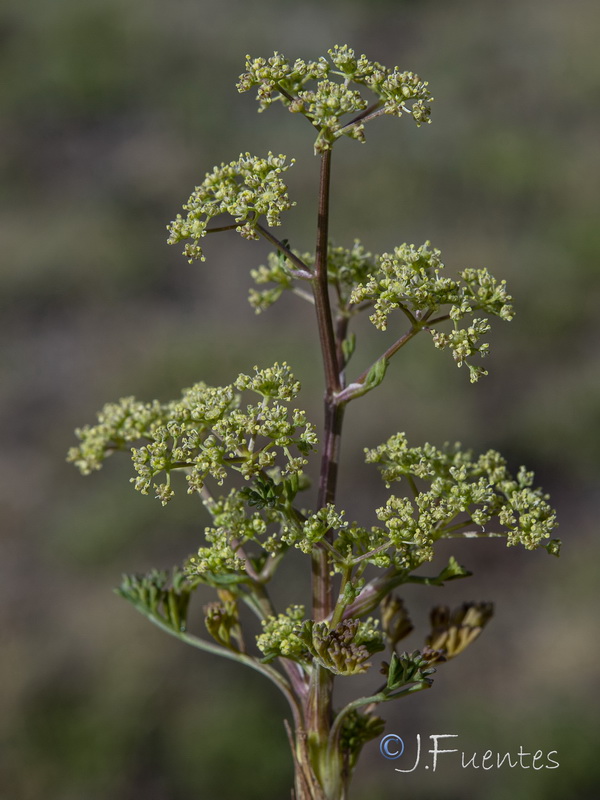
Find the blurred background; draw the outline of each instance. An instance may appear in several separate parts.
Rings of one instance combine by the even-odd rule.
[[[371,58],[422,74],[435,96],[432,125],[418,130],[408,119],[379,119],[367,126],[367,145],[342,140],[334,158],[332,237],[342,245],[358,237],[374,252],[431,238],[450,270],[482,266],[508,281],[518,313],[511,325],[495,324],[488,376],[475,385],[423,336],[395,358],[382,389],[349,408],[339,502],[366,525],[386,495],[373,468],[362,465],[362,450],[403,429],[412,443],[458,441],[476,450],[497,447],[515,467],[531,467],[558,507],[564,548],[560,559],[480,540],[442,551],[432,570],[453,554],[476,575],[442,590],[412,586],[403,595],[417,627],[408,649],[421,646],[431,605],[476,600],[495,601],[497,616],[466,655],[440,668],[432,690],[384,708],[388,729],[414,745],[416,735],[454,733],[466,753],[558,750],[559,770],[462,770],[449,756],[436,771],[400,775],[371,742],[358,768],[353,800],[402,798],[455,800],[596,798],[600,784],[598,733],[598,483],[600,476],[600,383],[598,305],[600,300],[598,3],[593,0],[456,0],[335,0],[329,2],[169,0],[4,0],[0,8],[1,473],[2,553],[0,560],[0,797],[10,800],[265,800],[288,797],[292,774],[279,696],[261,677],[170,640],[110,591],[124,573],[179,564],[202,543],[203,509],[183,492],[166,509],[130,488],[128,458],[114,459],[94,478],[83,479],[64,460],[75,427],[92,422],[103,403],[126,395],[167,400],[198,379],[217,385],[258,364],[287,359],[304,385],[300,402],[320,421],[321,368],[310,308],[292,296],[257,318],[246,301],[250,268],[264,262],[266,250],[231,233],[206,239],[207,263],[190,265],[166,240],[166,227],[207,170],[244,152],[284,152],[298,161],[287,177],[297,205],[279,232],[301,250],[312,249],[318,169],[308,125],[277,106],[258,116],[254,99],[234,89],[246,54],[315,58],[343,42]],[[391,341],[366,324],[359,327],[358,373]],[[293,563],[285,582],[291,600],[307,585],[303,559]],[[348,680],[351,694],[361,691],[358,678]],[[192,621],[201,626],[201,598]]]

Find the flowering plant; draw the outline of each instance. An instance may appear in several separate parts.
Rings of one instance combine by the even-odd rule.
[[[130,397],[104,406],[95,425],[78,429],[79,444],[68,457],[85,475],[95,471],[115,450],[130,450],[136,489],[168,504],[186,479],[188,492],[199,496],[211,518],[200,549],[170,575],[162,572],[126,576],[118,592],[154,623],[182,641],[249,666],[271,680],[288,700],[292,722],[286,724],[295,766],[295,800],[340,800],[347,797],[352,774],[363,745],[385,729],[376,707],[430,687],[437,665],[460,654],[480,633],[494,612],[490,603],[467,603],[456,609],[434,607],[422,648],[409,653],[400,646],[413,627],[397,589],[408,582],[439,586],[471,574],[453,558],[439,574],[426,577],[415,572],[432,559],[438,541],[458,537],[505,537],[507,544],[558,554],[559,541],[548,538],[556,525],[555,513],[525,467],[513,475],[495,450],[477,456],[459,446],[411,446],[401,432],[366,453],[366,462],[377,466],[391,495],[367,523],[351,522],[336,502],[338,462],[345,407],[381,384],[392,358],[416,336],[427,332],[436,347],[450,351],[458,366],[466,365],[472,382],[486,374],[478,361],[488,352],[489,316],[510,321],[514,309],[504,281],[498,281],[485,269],[464,269],[454,278],[445,275],[440,251],[429,244],[402,244],[380,255],[367,252],[357,239],[349,248],[332,245],[329,238],[329,192],[333,146],[344,135],[364,143],[366,123],[382,115],[411,118],[418,126],[429,122],[431,97],[427,83],[411,72],[387,68],[338,45],[317,61],[290,61],[277,52],[269,59],[248,57],[237,87],[241,93],[255,88],[261,112],[276,102],[306,119],[316,135],[314,151],[321,161],[315,252],[303,253],[272,232],[292,205],[283,175],[295,163],[282,155],[252,156],[248,152],[208,173],[169,227],[171,243],[182,243],[188,260],[203,259],[202,240],[207,234],[234,230],[247,239],[265,238],[274,248],[266,263],[250,272],[256,284],[248,299],[258,313],[264,311],[288,290],[314,306],[325,377],[324,423],[320,432],[294,404],[300,387],[287,363],[257,367],[223,387],[197,383],[171,402],[142,402]],[[312,597],[283,610],[275,608],[268,588],[284,558],[294,548],[305,554],[312,577]],[[398,331],[395,340],[365,372],[352,376],[351,359],[357,343],[351,324],[365,310],[376,329]],[[370,671],[375,652],[387,653],[372,692],[334,709],[333,690],[336,680]],[[201,584],[214,588],[217,598],[204,608],[207,639],[187,630],[189,598]],[[315,452],[321,460],[318,487],[312,502],[300,500],[311,486],[304,467]],[[246,632],[240,606],[245,603],[259,619],[262,631],[256,637]]]

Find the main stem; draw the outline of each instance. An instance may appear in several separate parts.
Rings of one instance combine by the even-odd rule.
[[[328,289],[328,238],[331,150],[326,150],[321,156],[317,235],[313,290],[325,376],[324,415],[324,435],[317,507],[322,508],[335,500],[338,467],[339,447],[344,407],[337,399],[342,387],[338,359],[338,349],[335,336]],[[333,674],[314,661],[306,704],[306,723],[308,751],[312,768],[327,798],[341,798],[341,765],[333,764],[327,745],[332,722]],[[330,561],[325,545],[319,544],[312,551],[312,585],[313,619],[320,622],[331,615],[333,607]]]
[[[317,235],[313,289],[319,336],[325,373],[324,420],[324,436],[317,506],[320,508],[334,501],[337,477],[337,468],[343,409],[336,402],[336,396],[341,388],[336,343],[329,296],[327,271],[329,204],[331,164],[331,149],[321,154],[321,165],[318,208]],[[318,621],[327,617],[332,611],[332,595],[327,550],[322,546],[316,546],[313,552],[313,618]]]

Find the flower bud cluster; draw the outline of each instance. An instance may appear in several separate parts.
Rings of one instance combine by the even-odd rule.
[[[456,327],[448,333],[432,330],[431,332],[434,344],[439,350],[448,347],[452,351],[453,357],[459,367],[466,363],[469,370],[471,382],[475,382],[482,376],[486,375],[487,371],[481,367],[470,364],[467,359],[476,354],[485,357],[489,351],[489,343],[478,344],[481,337],[491,329],[487,319],[481,319],[475,318],[467,328],[460,328]]]
[[[271,660],[276,657],[281,656],[301,662],[311,660],[306,646],[299,635],[302,629],[305,610],[303,605],[292,605],[286,609],[286,613],[268,617],[262,621],[263,633],[257,637],[257,646],[265,656],[265,660]]]
[[[350,303],[350,297],[355,287],[367,281],[369,277],[374,271],[376,266],[375,257],[371,252],[366,251],[359,239],[355,239],[351,248],[347,248],[330,244],[328,251],[328,278],[331,284],[335,287],[343,309],[348,310]]]
[[[206,628],[216,642],[234,651],[239,651],[239,645],[241,641],[241,632],[237,604],[234,596],[225,591],[221,591],[222,600],[209,603],[205,608],[205,624]]]
[[[432,630],[426,641],[428,646],[435,650],[442,651],[447,659],[453,658],[469,646],[480,634],[487,623],[493,615],[494,608],[492,603],[464,603],[452,612],[446,605],[434,608],[431,613],[431,622]]]
[[[186,574],[179,570],[174,570],[170,581],[168,574],[163,571],[153,570],[146,575],[124,575],[117,593],[130,602],[143,613],[154,618],[179,633],[186,630],[187,614],[191,592],[196,588],[197,582],[190,580]]]
[[[365,283],[375,270],[374,256],[363,247],[360,240],[356,239],[351,248],[337,246],[330,240],[327,253],[327,268],[329,284],[335,289],[341,311],[346,314],[356,313],[356,309],[350,309],[350,296],[357,284]],[[284,290],[293,289],[294,285],[289,261],[281,251],[274,251],[267,255],[267,264],[251,270],[251,276],[257,285],[275,284],[262,292],[252,288],[248,300],[258,313],[264,310],[278,300]],[[309,269],[313,268],[315,260],[314,253],[303,253],[294,250],[293,254],[298,256]]]
[[[437,670],[429,665],[440,660],[440,653],[427,648],[422,651],[416,650],[411,653],[404,652],[399,656],[393,651],[390,664],[384,663],[384,672],[387,676],[387,692],[391,692],[412,683],[419,683],[429,686],[434,682],[430,676]]]
[[[261,216],[265,217],[270,227],[281,225],[280,214],[295,205],[289,200],[287,186],[280,177],[294,162],[287,163],[284,155],[275,156],[270,151],[265,159],[244,153],[235,161],[215,167],[212,172],[206,174],[204,181],[196,188],[183,208],[187,213],[185,218],[180,214],[170,223],[168,243],[173,244],[190,239],[183,251],[191,263],[195,259],[205,260],[200,243],[207,232],[207,226],[211,219],[225,213],[230,215],[238,225],[236,229],[245,239],[259,239],[255,227]]]
[[[196,554],[188,559],[186,566],[187,573],[210,585],[219,586],[231,585],[249,580],[246,561],[246,554],[243,549],[249,541],[255,544],[264,558],[270,553],[275,554],[281,551],[283,544],[279,533],[285,513],[284,506],[261,504],[259,510],[253,511],[246,507],[253,504],[249,500],[247,489],[232,489],[226,497],[211,500],[206,506],[213,519],[213,525],[205,527],[204,534],[208,546],[201,547]],[[292,498],[300,486],[299,481],[290,480],[273,485],[286,488],[291,494]],[[257,480],[251,485],[256,486]]]
[[[400,117],[405,113],[411,115],[417,125],[430,122],[430,104],[433,99],[428,89],[428,84],[412,72],[400,71],[398,67],[389,68],[368,59],[363,55],[358,58],[349,46],[336,46],[328,51],[330,61],[323,57],[316,61],[296,60],[293,64],[277,51],[270,59],[246,57],[245,73],[240,76],[237,88],[241,93],[256,87],[260,111],[264,111],[274,101],[279,101],[293,113],[303,114],[319,131],[314,150],[320,152],[330,149],[337,138],[343,134],[364,142],[364,112],[370,104],[352,84],[369,89],[377,98],[371,107],[375,111]],[[306,87],[310,81],[317,81],[314,88]],[[353,115],[349,122],[342,119],[347,115]]]
[[[414,627],[402,600],[397,596],[390,594],[385,597],[381,605],[381,612],[382,626],[390,646],[393,650],[399,641],[409,635],[412,631]]]
[[[250,289],[248,300],[257,313],[265,310],[278,300],[284,290],[289,290],[293,288],[293,280],[286,257],[281,251],[269,252],[267,259],[267,265],[262,265],[250,271],[251,276],[258,286],[274,282],[275,286],[261,291],[254,289]]]
[[[386,531],[381,531],[381,545],[389,541],[389,546],[395,551],[392,559],[396,566],[403,568],[415,568],[421,563],[433,560],[434,529],[437,522],[446,518],[443,509],[436,510],[433,514],[421,513],[409,499],[392,495],[388,499],[385,505],[376,510],[377,518],[386,525]]]
[[[199,548],[197,555],[191,556],[187,561],[186,570],[189,575],[197,577],[206,583],[217,586],[246,579],[245,560],[237,555],[233,545],[233,538],[228,526],[207,526],[204,531],[205,539],[211,546]]]
[[[336,552],[340,554],[340,561],[334,561],[334,570],[342,572],[345,563],[351,562],[353,558],[359,557],[365,560],[370,564],[383,569],[390,567],[398,558],[398,554],[391,552],[393,547],[388,533],[385,529],[375,526],[367,529],[355,523],[339,531],[333,545]]]
[[[294,376],[288,364],[284,362],[281,364],[275,363],[273,367],[261,369],[254,365],[254,375],[240,374],[234,383],[235,388],[240,391],[249,390],[253,391],[265,398],[276,400],[291,401],[299,394],[301,386],[299,381],[295,380]]]
[[[443,333],[430,328],[436,348],[450,347],[458,367],[467,362],[472,383],[486,372],[469,364],[466,360],[475,354],[486,355],[488,344],[479,344],[479,340],[489,329],[488,319],[476,318],[466,327],[460,329],[458,322],[479,310],[507,321],[513,318],[511,298],[506,291],[505,281],[498,282],[486,269],[464,269],[457,280],[440,275],[444,267],[439,249],[430,249],[430,241],[418,247],[411,244],[404,244],[376,258],[376,266],[369,278],[356,286],[349,297],[353,304],[366,303],[373,304],[374,310],[369,319],[382,332],[387,328],[389,314],[396,309],[402,309],[419,329],[427,326],[429,320],[435,322],[434,315],[441,314],[444,320],[449,317],[454,323],[454,331]]]
[[[75,429],[75,434],[80,441],[80,445],[69,449],[67,460],[75,465],[83,475],[88,475],[101,468],[105,457],[116,450],[123,449],[127,445],[144,437],[148,431],[155,429],[163,418],[163,406],[157,401],[146,403],[136,401],[134,397],[126,397],[115,403],[107,403],[97,415],[98,423],[94,426],[86,426]]]
[[[366,451],[366,462],[377,464],[388,487],[392,481],[417,478],[429,483],[429,489],[417,492],[413,500],[391,496],[384,507],[378,510],[378,518],[386,524],[391,544],[401,550],[408,548],[411,559],[417,556],[418,561],[431,557],[433,542],[443,536],[456,520],[479,527],[484,536],[486,525],[495,519],[504,527],[508,545],[521,544],[530,551],[539,547],[557,525],[555,512],[548,502],[548,497],[539,489],[532,489],[534,475],[521,467],[515,478],[510,474],[505,460],[495,451],[491,450],[475,459],[470,451],[462,451],[458,444],[439,449],[429,444],[414,448],[409,447],[405,435],[399,432],[377,448]]]
[[[281,539],[288,544],[292,544],[306,554],[310,554],[314,546],[322,540],[330,530],[339,531],[347,527],[348,523],[343,518],[343,512],[338,512],[333,504],[328,504],[300,524],[284,526]]]
[[[367,102],[358,91],[352,90],[346,85],[329,80],[323,80],[318,83],[316,90],[305,90],[300,92],[298,96],[302,104],[303,112],[320,131],[315,146],[316,152],[322,152],[331,148],[336,138],[341,134],[343,129],[341,118],[346,114],[351,113],[355,114],[367,108]],[[348,130],[348,134],[360,140],[364,140],[363,125],[351,126]]]
[[[309,620],[303,624],[300,636],[315,659],[324,667],[335,674],[344,675],[352,675],[366,672],[371,665],[368,660],[373,653],[385,649],[384,637],[378,629],[378,621],[370,618],[364,621],[356,619],[346,619],[331,628],[327,622],[316,622]]]
[[[246,55],[245,73],[240,76],[237,86],[239,92],[245,92],[256,86],[258,89],[259,111],[264,111],[275,99],[280,100],[293,111],[301,111],[301,104],[294,104],[294,98],[285,95],[296,95],[307,81],[324,79],[328,74],[331,66],[323,56],[315,62],[297,59],[293,64],[281,54],[276,51],[273,56],[267,59],[261,57],[257,58]],[[275,91],[277,97],[272,97]]]
[[[313,620],[303,620],[304,607],[299,605],[289,606],[285,613],[269,617],[262,622],[263,632],[257,638],[257,647],[264,653],[266,661],[281,656],[307,664],[314,659],[322,666],[335,674],[350,675],[365,672],[370,665],[367,661],[372,654],[385,648],[384,637],[378,629],[378,621],[371,618],[361,621],[357,619],[344,620],[332,628],[327,621],[317,623]]]
[[[340,738],[342,750],[347,753],[349,757],[350,767],[352,767],[360,752],[364,744],[369,741],[380,736],[383,732],[385,728],[385,721],[381,718],[373,714],[367,713],[363,713],[355,709],[345,716]]]
[[[180,400],[162,404],[155,401],[146,405],[128,397],[116,404],[109,404],[100,412],[97,425],[77,430],[80,446],[70,449],[68,457],[85,475],[100,467],[106,456],[115,450],[131,446],[132,459],[137,475],[134,481],[136,488],[146,495],[158,474],[166,473],[166,483],[154,483],[155,490],[163,505],[172,497],[171,472],[185,471],[188,483],[188,492],[201,491],[209,475],[221,484],[231,470],[238,471],[247,479],[257,476],[280,461],[283,475],[300,473],[308,455],[318,442],[313,425],[308,422],[304,411],[287,407],[300,389],[286,363],[265,369],[255,368],[254,376],[240,375],[233,385],[213,388],[200,383],[185,391]],[[263,398],[260,402],[241,408],[241,394],[244,390],[252,392]]]
[[[377,62],[370,61],[363,55],[357,59],[353,50],[347,46],[336,46],[328,52],[332,61],[340,72],[335,73],[349,80],[367,87],[381,99],[385,113],[400,116],[404,113],[411,113],[417,125],[429,121],[430,109],[428,104],[433,101],[428,89],[428,83],[422,80],[414,72],[402,71],[397,67],[390,69]],[[407,107],[407,103],[414,100],[412,108]]]

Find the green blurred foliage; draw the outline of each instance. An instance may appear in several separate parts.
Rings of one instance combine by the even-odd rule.
[[[392,364],[383,388],[349,410],[339,499],[359,519],[384,496],[375,474],[362,466],[362,447],[377,444],[400,427],[412,442],[459,440],[470,447],[503,449],[513,466],[532,465],[560,508],[565,555],[557,562],[476,543],[452,551],[476,574],[471,584],[449,589],[443,601],[496,600],[499,616],[461,666],[450,665],[425,698],[412,698],[388,717],[391,732],[456,732],[472,743],[558,748],[562,768],[544,774],[443,772],[402,783],[372,744],[360,769],[355,797],[417,797],[532,798],[595,797],[599,779],[592,734],[597,713],[596,573],[600,422],[600,370],[595,306],[600,298],[600,210],[597,146],[600,70],[596,37],[600,14],[596,0],[511,0],[306,2],[179,0],[5,1],[0,9],[0,329],[2,340],[0,395],[3,544],[0,586],[2,653],[0,664],[0,796],[18,800],[179,800],[194,794],[205,799],[285,797],[292,772],[278,703],[261,679],[172,643],[110,593],[122,573],[172,565],[197,548],[205,520],[192,497],[164,509],[129,489],[127,464],[115,462],[88,484],[62,462],[74,427],[90,420],[103,402],[128,394],[166,399],[198,379],[225,383],[255,363],[287,359],[304,384],[303,400],[317,422],[321,411],[318,352],[304,308],[290,300],[256,318],[247,304],[248,271],[265,257],[263,246],[224,236],[206,243],[207,264],[190,266],[166,242],[165,226],[209,168],[246,150],[285,152],[299,160],[289,185],[299,204],[282,231],[301,251],[312,246],[317,166],[310,151],[310,134],[279,108],[257,117],[253,101],[233,88],[247,53],[313,57],[344,41],[373,58],[422,73],[434,92],[433,124],[424,132],[385,118],[369,128],[367,145],[340,142],[334,163],[333,236],[343,245],[357,236],[378,253],[404,241],[433,240],[450,270],[481,265],[507,280],[519,314],[510,326],[496,326],[489,377],[474,386],[426,341],[416,343]],[[359,329],[358,373],[390,342],[366,324]],[[415,587],[406,600],[421,626],[438,597]],[[280,601],[297,600],[292,573]]]

